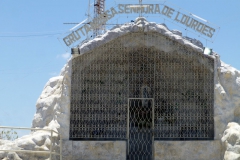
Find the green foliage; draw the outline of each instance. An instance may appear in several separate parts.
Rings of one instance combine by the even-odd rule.
[[[8,129],[10,130],[2,130],[0,133],[0,139],[8,140],[12,140],[12,141],[18,138],[18,133],[12,129]]]

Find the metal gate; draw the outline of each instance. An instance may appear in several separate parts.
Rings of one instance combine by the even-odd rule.
[[[70,140],[122,140],[131,135],[127,134],[129,127],[134,131],[137,127],[127,126],[127,114],[128,98],[132,98],[131,102],[135,102],[139,107],[142,102],[136,98],[154,98],[154,130],[154,140],[214,140],[214,108],[214,59],[208,57],[201,53],[197,52],[192,49],[174,41],[156,32],[131,32],[102,45],[87,53],[73,59],[72,65],[71,88],[71,97]],[[168,52],[164,52],[160,47],[163,43],[167,48],[171,48]],[[136,107],[129,105],[132,113]]]
[[[153,133],[154,121],[154,102],[153,98],[129,98],[128,101],[128,131],[127,129],[128,135],[128,160],[152,160],[153,158],[153,153],[154,145],[153,147],[154,138]]]

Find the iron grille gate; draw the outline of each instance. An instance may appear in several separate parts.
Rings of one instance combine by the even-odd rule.
[[[154,102],[152,98],[129,98],[128,101],[128,131],[127,129],[128,137],[128,160],[152,160],[153,158],[154,140],[154,136],[153,132],[154,128]]]
[[[154,123],[154,138],[158,140],[191,140],[212,140],[214,136],[214,122],[213,117],[214,95],[214,59],[213,59],[182,45],[155,32],[138,32],[134,33],[129,33],[96,48],[91,51],[73,59],[72,63],[71,94],[70,140],[112,140],[127,140],[127,118],[128,98],[153,98],[154,100]],[[169,52],[164,52],[159,46],[163,44],[169,48]]]

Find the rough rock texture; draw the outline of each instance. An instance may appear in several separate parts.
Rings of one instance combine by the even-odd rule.
[[[238,144],[240,135],[238,124],[229,122],[235,122],[240,123],[240,72],[234,68],[222,62],[217,54],[213,54],[212,56],[215,60],[215,94],[214,111],[215,141],[209,141],[196,143],[194,142],[190,143],[184,142],[179,143],[175,142],[155,143],[155,157],[159,159],[164,159],[161,155],[166,154],[165,159],[170,158],[171,160],[175,158],[185,157],[188,155],[196,154],[194,160],[198,155],[201,156],[211,155],[212,159],[218,159],[221,152],[218,142],[222,137],[223,152],[224,156],[220,156],[220,159],[231,160],[236,159],[240,159],[239,156],[240,149]],[[81,148],[84,153],[82,156],[87,159],[112,159],[112,157],[117,156],[121,159],[125,159],[118,152],[126,153],[126,146],[122,145],[118,142],[113,143],[111,142],[106,143],[76,142],[69,141],[70,106],[71,69],[71,59],[62,69],[60,76],[51,78],[45,86],[42,93],[37,101],[36,108],[36,113],[33,120],[32,127],[37,128],[41,128],[54,129],[61,135],[64,140],[63,147],[63,154],[67,160],[74,159],[75,147]],[[183,45],[189,47],[198,52],[202,52],[202,45],[197,41],[181,36],[180,32],[176,31],[171,31],[164,25],[148,22],[143,18],[138,18],[135,22],[115,27],[105,33],[105,34],[85,43],[79,47],[80,53],[83,54],[105,43],[130,32],[145,31],[143,32],[156,31],[169,38],[178,42]],[[51,142],[49,138],[49,133],[38,131],[18,139],[13,142],[0,140],[0,149],[18,149],[41,150],[49,150],[49,145]],[[47,159],[46,155],[34,155],[18,153],[12,153],[0,152],[0,159]],[[59,142],[57,136],[54,139],[53,143],[56,143],[56,150],[58,150]],[[203,145],[209,146],[214,149],[207,150]],[[99,145],[106,145],[103,149],[98,148]],[[178,153],[179,157],[174,156],[174,153]],[[228,129],[224,132],[225,128],[228,124]],[[162,152],[161,148],[166,150],[166,152]],[[73,57],[80,56],[75,54]],[[90,151],[96,151],[94,153]]]
[[[41,151],[49,151],[51,142],[53,143],[53,151],[59,153],[59,138],[57,134],[55,132],[53,135],[52,142],[50,137],[51,137],[49,132],[43,131],[36,131],[38,132],[33,132],[30,134],[17,139],[13,141],[4,140],[0,140],[0,149],[3,150],[22,150]],[[24,160],[34,160],[47,159],[49,158],[49,154],[45,153],[40,153],[42,154],[36,153],[32,154],[28,154],[20,152],[16,153],[17,152],[9,152],[9,153],[0,151],[0,159],[4,159],[17,160],[23,159]],[[57,159],[60,157],[53,157],[53,159]]]
[[[104,35],[99,36],[92,40],[85,43],[79,47],[81,55],[101,45],[121,36],[130,32],[137,32],[141,31],[145,32],[154,31],[158,32],[167,37],[178,42],[183,45],[190,47],[196,51],[201,52],[203,51],[201,47],[199,47],[180,35],[180,32],[174,31],[170,31],[165,24],[158,24],[151,22],[146,21],[146,19],[141,17],[142,18],[137,18],[134,23],[129,23],[118,27],[114,27],[106,32]],[[188,38],[191,40],[193,39]]]
[[[33,132],[30,134],[19,138],[14,141],[10,141],[0,140],[0,149],[30,150],[39,151],[50,151],[50,146],[51,142],[55,147],[53,147],[53,151],[59,153],[60,150],[59,145],[59,139],[60,139],[59,135],[61,135],[63,139],[68,139],[69,121],[69,114],[70,101],[69,97],[70,77],[71,70],[69,66],[71,66],[71,61],[69,61],[64,67],[61,71],[60,76],[51,78],[47,83],[44,88],[41,95],[37,101],[36,108],[36,113],[33,120],[32,124],[32,128],[37,128],[52,129],[60,133],[58,135],[54,132],[52,142],[50,136],[50,132],[45,131],[41,131]],[[0,152],[0,159],[11,159],[11,160],[19,158],[25,160],[43,160],[49,158],[49,154],[38,153],[36,154],[23,153],[19,152],[20,153],[10,152],[11,153],[4,152]],[[59,156],[53,156],[52,159],[59,159]],[[9,158],[15,156],[15,158]]]
[[[225,151],[224,156],[224,160],[240,160],[240,125],[239,127],[238,123],[232,122],[227,125],[227,129],[224,132],[223,136],[221,140],[222,142],[223,150]]]
[[[222,62],[219,62],[217,66],[217,72],[216,70],[217,76],[216,75],[215,94],[214,116],[215,124],[215,135],[217,139],[221,138],[221,136],[226,127],[229,122],[235,122],[239,123],[240,117],[240,71],[237,70],[229,65],[226,64]]]
[[[61,72],[60,76],[51,78],[47,83],[44,88],[42,92],[42,93],[37,101],[36,108],[37,110],[32,123],[32,127],[51,129],[57,129],[60,133],[61,134],[63,139],[68,139],[69,137],[68,133],[69,129],[70,113],[70,93],[71,79],[70,81],[71,75],[71,59],[64,67]]]

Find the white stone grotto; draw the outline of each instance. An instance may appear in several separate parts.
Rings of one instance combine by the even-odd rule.
[[[202,44],[197,40],[182,36],[181,32],[168,29],[164,24],[157,24],[153,22],[148,22],[143,18],[138,18],[134,23],[130,23],[115,27],[108,31],[103,35],[99,36],[94,39],[83,44],[78,48],[81,54],[74,54],[64,67],[63,67],[59,76],[51,78],[46,84],[36,104],[36,112],[32,124],[32,128],[39,128],[52,129],[58,132],[63,138],[63,160],[97,159],[122,160],[126,159],[126,143],[123,141],[73,141],[69,140],[70,119],[70,107],[72,60],[73,59],[92,50],[97,47],[129,33],[138,31],[140,28],[144,28],[143,32],[147,32],[154,31],[197,52],[203,52]],[[220,60],[220,56],[214,52],[213,55],[206,55],[213,58],[215,63],[214,98],[214,140],[208,141],[158,141],[154,143],[155,151],[154,153],[155,159],[164,160],[182,159],[187,160],[240,160],[240,127],[238,123],[240,123],[240,71]],[[0,140],[0,149],[9,149],[44,150],[49,150],[50,143],[57,144],[56,150],[59,150],[59,142],[56,134],[52,142],[50,140],[48,132],[40,131],[36,131],[12,141]],[[0,152],[0,159],[33,160],[48,159],[48,155],[40,154],[29,154],[10,152]],[[160,47],[166,52],[171,51],[171,46],[163,42]]]

